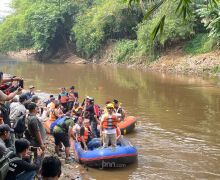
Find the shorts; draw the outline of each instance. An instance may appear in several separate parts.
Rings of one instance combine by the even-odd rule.
[[[65,147],[70,147],[69,138],[67,134],[63,133],[53,133],[54,138],[55,142],[55,145],[58,145],[62,142]]]

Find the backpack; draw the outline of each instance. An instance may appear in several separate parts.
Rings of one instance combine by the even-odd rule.
[[[100,107],[97,105],[92,106],[94,107],[94,111],[96,116],[99,117],[100,115]]]
[[[22,159],[18,157],[11,158],[9,157],[15,153],[12,151],[10,151],[4,155],[0,160],[0,179],[3,180],[5,179],[9,170],[9,164],[15,161],[20,160]]]
[[[14,125],[13,129],[14,127],[14,132],[17,133],[24,133],[24,131],[25,131],[27,127],[26,128],[25,121],[26,115],[21,115]]]
[[[50,127],[52,133],[54,128],[56,125],[57,125],[61,127],[62,129],[63,127],[63,125],[66,119],[66,116],[63,117],[59,118],[58,118],[52,123]]]

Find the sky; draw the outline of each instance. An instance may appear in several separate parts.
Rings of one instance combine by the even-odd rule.
[[[9,7],[9,2],[10,4],[11,0],[0,0],[0,18],[7,16],[9,13],[10,15],[11,9]]]

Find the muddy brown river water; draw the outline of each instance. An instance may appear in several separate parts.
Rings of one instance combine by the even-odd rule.
[[[95,169],[89,168],[85,177],[93,179],[117,180],[136,179],[172,179],[176,180],[181,179],[220,179],[220,79],[216,78],[198,77],[191,77],[145,72],[119,67],[108,66],[90,65],[52,64],[44,64],[35,62],[17,61],[0,57],[0,70],[15,75],[22,76],[25,80],[26,87],[31,84],[35,85],[38,92],[57,94],[61,86],[68,87],[74,84],[79,94],[81,101],[87,95],[93,96],[98,104],[103,105],[105,101],[115,98],[120,100],[128,115],[133,115],[138,117],[138,123],[134,132],[126,136],[138,150],[138,162],[123,168],[107,170]],[[73,171],[80,171],[77,168]]]

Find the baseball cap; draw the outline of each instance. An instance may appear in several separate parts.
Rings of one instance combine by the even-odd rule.
[[[30,84],[29,89],[35,88],[33,85],[31,85]]]
[[[0,133],[4,133],[2,132],[7,131],[13,132],[15,131],[11,128],[10,128],[8,124],[3,124],[1,125],[0,126]]]
[[[114,105],[111,103],[110,103],[106,105],[106,108],[110,108],[108,109],[113,108],[114,110]]]

